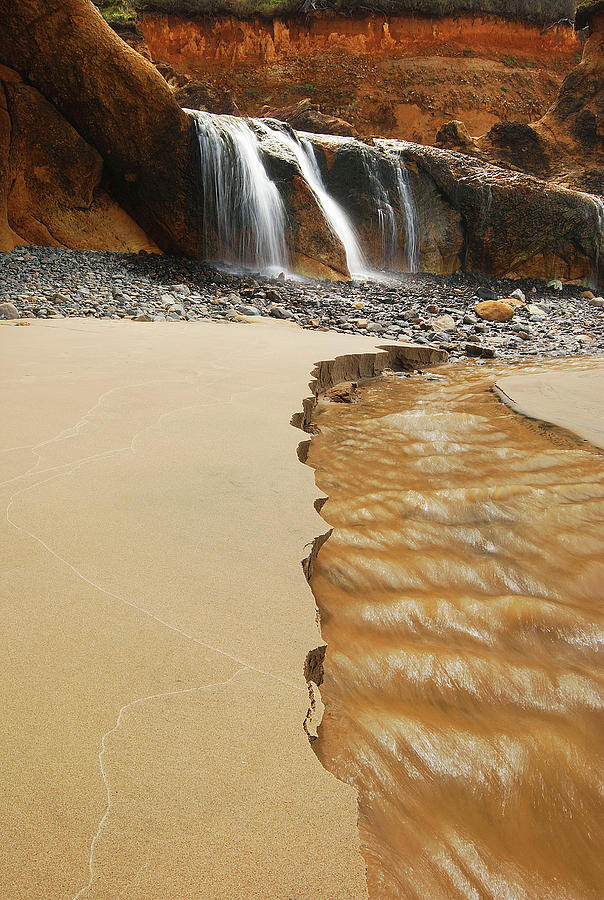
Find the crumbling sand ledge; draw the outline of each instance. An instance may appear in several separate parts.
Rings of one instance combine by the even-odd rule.
[[[303,410],[292,416],[291,425],[311,434],[317,435],[320,431],[312,419],[320,398],[335,392],[339,402],[350,402],[358,383],[378,377],[388,370],[393,372],[412,371],[446,362],[449,356],[446,352],[429,346],[413,344],[390,344],[379,347],[378,352],[351,354],[317,362],[311,373],[312,379],[309,385],[311,396],[303,399]],[[324,676],[324,667],[327,645],[323,644],[309,650],[305,661],[304,672],[309,694],[309,707],[303,724],[305,732],[311,744],[316,740],[324,709],[320,689]],[[319,552],[332,533],[332,529],[314,538],[309,555],[301,563],[307,582],[311,587],[313,568]],[[307,440],[298,444],[297,457],[303,464],[307,464],[308,451],[311,441]],[[321,516],[321,509],[327,498],[322,497],[315,500],[315,509]],[[320,612],[316,604],[317,625],[321,628]]]

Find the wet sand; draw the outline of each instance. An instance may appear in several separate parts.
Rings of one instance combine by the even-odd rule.
[[[547,372],[537,371],[529,375],[521,375],[499,378],[496,384],[496,390],[501,399],[517,411],[528,416],[569,430],[599,447],[604,448],[604,358],[595,360],[584,371],[573,371],[571,366],[563,366],[561,372],[554,369]]]
[[[300,567],[305,545],[323,526],[312,508],[316,492],[312,472],[295,457],[300,435],[288,422],[305,395],[313,361],[375,347],[369,340],[330,333],[311,333],[278,323],[238,326],[210,323],[157,325],[69,319],[22,327],[0,326],[2,400],[0,552],[1,556],[2,762],[0,896],[14,900],[99,898],[362,898],[366,893],[363,861],[359,853],[355,792],[325,771],[311,750],[302,727],[309,700],[302,672],[307,651],[320,643],[312,597]]]

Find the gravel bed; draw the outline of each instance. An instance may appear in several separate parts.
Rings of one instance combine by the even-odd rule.
[[[257,315],[293,320],[303,327],[374,335],[384,340],[408,340],[446,348],[453,359],[469,357],[516,359],[546,356],[566,356],[604,351],[604,300],[585,294],[584,288],[530,280],[512,281],[467,274],[386,276],[378,280],[332,284],[250,274],[231,274],[198,261],[157,255],[78,251],[41,247],[22,247],[0,255],[0,318],[53,318],[62,317],[129,318],[138,322],[216,320],[245,321],[245,317]],[[505,322],[482,321],[474,310],[479,301],[506,298],[515,293],[525,304],[517,307],[512,318]]]

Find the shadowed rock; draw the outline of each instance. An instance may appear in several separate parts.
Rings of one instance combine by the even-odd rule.
[[[201,240],[199,147],[192,122],[174,100],[169,87],[153,66],[125,44],[104,21],[93,5],[85,0],[23,0],[17,4],[10,0],[0,0],[0,62],[17,72],[43,95],[78,134],[102,158],[104,182],[113,196],[163,249],[193,256],[199,255]],[[31,136],[38,144],[46,142],[43,130]]]
[[[94,250],[104,249],[118,251],[159,250],[144,232],[109,194],[103,183],[103,159],[37,90],[24,82],[16,72],[0,65],[0,170],[4,175],[0,180],[0,250],[11,250],[14,246],[26,243]]]

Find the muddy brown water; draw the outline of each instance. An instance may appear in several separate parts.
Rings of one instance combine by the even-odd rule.
[[[490,389],[499,369],[444,367],[440,377],[390,377],[365,386],[356,405],[320,404],[314,419],[322,432],[312,440],[308,460],[327,499],[320,513],[334,530],[318,554],[311,580],[328,649],[321,691],[326,710],[313,747],[325,767],[358,790],[360,832],[372,898],[595,899],[604,897],[603,709],[604,689],[600,655],[603,641],[604,547],[604,453],[566,432],[528,420],[503,406]]]

